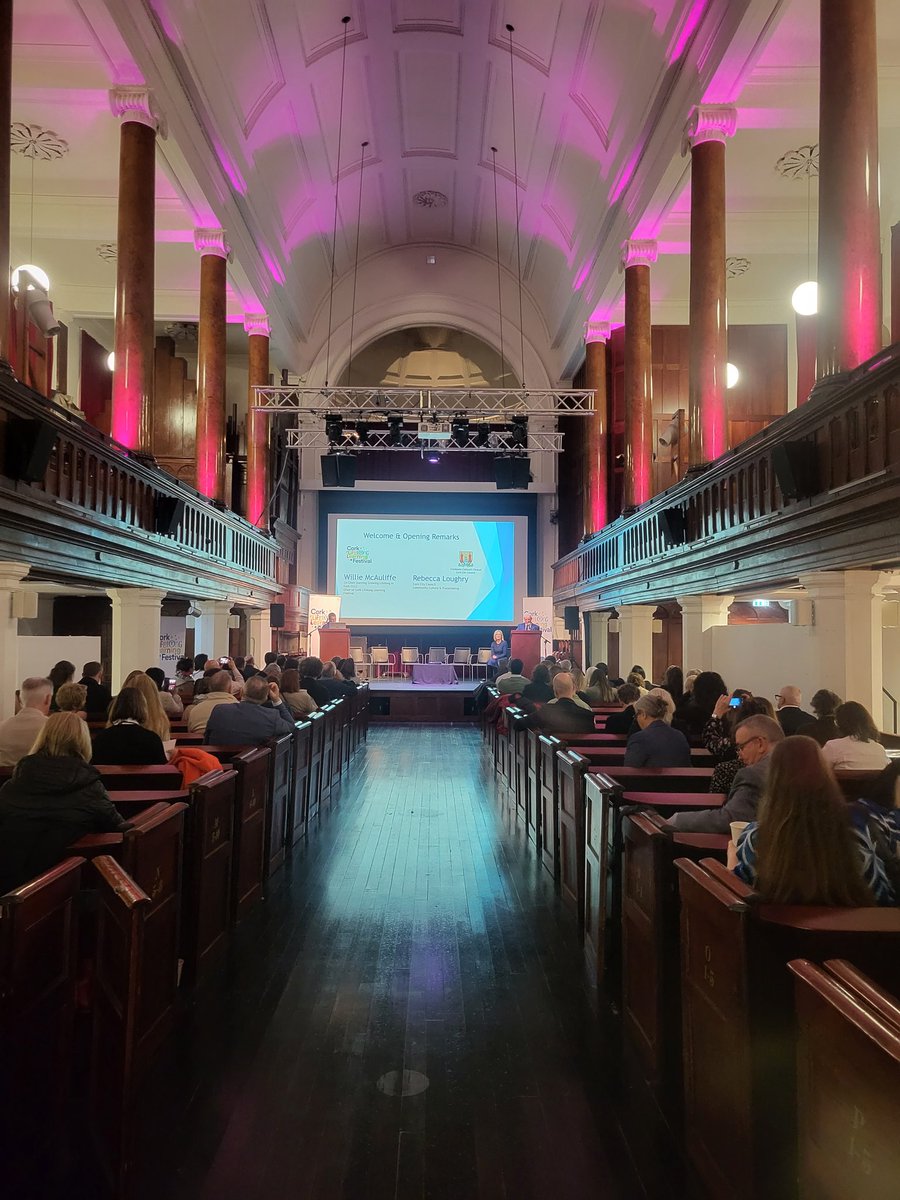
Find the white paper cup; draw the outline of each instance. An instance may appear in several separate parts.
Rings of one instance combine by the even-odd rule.
[[[731,839],[736,846],[740,836],[744,829],[748,826],[749,822],[734,821],[730,823]]]

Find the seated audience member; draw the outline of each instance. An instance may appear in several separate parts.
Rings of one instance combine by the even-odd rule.
[[[209,680],[209,693],[197,697],[186,713],[186,722],[189,733],[205,733],[209,717],[218,705],[235,705],[239,702],[232,692],[232,681],[230,673],[225,670],[219,670],[213,674]]]
[[[786,735],[791,735],[800,731],[802,727],[815,721],[815,717],[801,708],[802,695],[800,688],[793,685],[784,685],[776,696],[776,716]]]
[[[0,724],[0,766],[8,767],[15,766],[30,750],[46,722],[53,692],[53,685],[49,678],[31,677],[24,680],[19,691],[19,696],[22,707],[18,713]]]
[[[824,746],[826,742],[841,736],[834,715],[842,700],[837,694],[826,689],[820,689],[811,697],[810,704],[815,720],[804,726],[803,731],[804,735],[814,738],[820,746]]]
[[[247,655],[244,659],[243,666],[239,668],[245,681],[259,672],[252,655]]]
[[[189,658],[182,658],[176,663],[175,678],[175,691],[184,706],[190,705],[194,695],[193,660]]]
[[[597,664],[590,676],[588,686],[579,690],[578,694],[590,705],[606,705],[616,703],[617,698],[616,693],[610,682],[607,664],[602,662]]]
[[[45,720],[29,754],[19,760],[11,779],[0,788],[0,895],[18,887],[56,865],[65,855],[70,844],[85,834],[120,831],[129,827],[113,806],[95,767],[90,764],[91,740],[87,725],[73,713],[58,713]]]
[[[722,737],[716,743],[716,753],[719,758],[710,781],[709,792],[719,794],[729,794],[736,774],[744,766],[738,756],[734,738],[735,729],[742,721],[751,716],[766,716],[774,720],[775,716],[774,706],[766,697],[750,697],[743,699],[739,707],[729,707],[727,714],[721,720]],[[704,744],[711,750],[713,740],[704,737]]]
[[[659,698],[663,702],[665,710],[661,719],[667,724],[671,725],[673,721],[675,710],[675,704],[670,693],[665,689],[661,687],[652,687],[645,695]],[[629,732],[637,732],[638,728],[634,728]]]
[[[74,681],[75,671],[74,664],[65,660],[60,660],[51,669],[48,675],[53,687],[53,696],[51,700],[50,711],[53,712],[57,711],[55,699],[57,691],[63,685]]]
[[[328,703],[330,698],[327,690],[323,685],[320,678],[323,670],[323,663],[318,657],[310,656],[301,660],[298,668],[300,679],[300,688],[307,691],[320,708]]]
[[[259,745],[272,738],[277,738],[293,732],[295,725],[290,709],[283,701],[277,682],[262,676],[255,676],[246,682],[242,700],[234,705],[218,704],[210,714],[205,731],[204,740],[206,744],[233,745]]]
[[[320,683],[328,692],[329,700],[341,699],[356,690],[355,684],[348,683],[334,662],[330,661],[323,666],[323,671],[320,677]]]
[[[630,672],[626,681],[627,682],[638,688],[642,695],[646,693],[649,689],[644,676],[637,672]]]
[[[279,668],[279,670],[283,670],[288,657],[284,654],[278,654],[276,658],[276,664]]]
[[[593,714],[590,709],[576,702],[574,682],[569,672],[560,672],[553,679],[554,699],[544,705],[529,717],[529,725],[550,733],[591,733],[595,731]]]
[[[531,680],[521,691],[521,698],[535,704],[545,704],[554,698],[554,693],[550,681],[550,673],[548,668],[544,663],[540,663],[534,669]]]
[[[883,768],[890,761],[884,747],[878,739],[879,735],[871,715],[864,706],[854,701],[847,701],[836,708],[835,717],[839,736],[826,742],[822,749],[825,760],[834,769],[845,769],[862,770]],[[807,732],[804,726],[800,732]]]
[[[680,701],[684,693],[684,676],[681,668],[676,665],[670,665],[666,670],[661,686],[671,695],[675,705]]]
[[[87,689],[83,684],[77,683],[65,684],[58,690],[56,698],[57,710],[61,712],[73,712],[84,720],[88,715],[86,704],[87,698]]]
[[[490,656],[488,660],[488,676],[493,676],[499,669],[499,664],[508,658],[509,654],[509,649],[508,644],[501,630],[498,629],[494,631],[492,641],[490,647]]]
[[[179,718],[183,715],[184,707],[181,699],[177,694],[169,692],[166,686],[166,677],[164,671],[158,667],[153,667],[146,669],[145,673],[157,687],[160,703],[163,710],[169,718]]]
[[[744,882],[755,888],[764,901],[777,904],[863,906],[894,901],[870,838],[853,826],[848,808],[815,740],[802,736],[790,736],[774,747],[756,818],[739,834],[736,847],[730,848],[729,865]]]
[[[742,766],[735,776],[725,804],[721,808],[675,813],[667,823],[684,832],[728,833],[732,821],[751,821],[755,819],[759,797],[764,786],[774,746],[785,738],[778,721],[764,716],[752,716],[741,722],[735,730],[735,742]]]
[[[704,725],[701,735],[702,744],[718,762],[738,759],[734,744],[733,733],[739,719],[747,715],[758,715],[757,710],[752,713],[742,713],[743,706],[751,697],[751,693],[744,689],[736,689],[730,697],[725,693],[716,700],[711,716]],[[770,704],[763,714],[774,716],[774,709]]]
[[[273,664],[277,665],[278,654],[274,651],[269,651],[264,654],[263,670],[268,666]]]
[[[697,677],[702,673],[697,669],[692,669],[685,674],[684,679],[684,695],[689,694],[692,690]]]
[[[641,689],[631,683],[623,683],[617,688],[616,693],[618,700],[625,706],[621,712],[615,712],[607,716],[603,732],[619,734],[629,734],[635,719],[635,704],[642,694]]]
[[[716,704],[720,697],[727,695],[728,690],[721,676],[717,672],[705,671],[697,675],[690,690],[686,690],[681,702],[677,705],[674,721],[675,726],[681,729],[689,739],[693,737],[700,737],[706,724],[713,714]]]
[[[530,681],[523,673],[523,664],[521,659],[510,659],[508,672],[497,677],[496,684],[497,689],[500,694],[519,694]]]
[[[107,728],[99,732],[94,738],[92,762],[103,765],[164,765],[168,760],[162,740],[157,733],[146,727],[148,716],[147,705],[140,691],[133,687],[124,687],[112,702]]]
[[[283,670],[297,670],[299,667],[300,658],[296,656],[288,656],[285,660]]]
[[[129,673],[123,683],[123,688],[136,688],[143,696],[147,709],[146,727],[158,735],[167,751],[174,749],[169,719],[162,706],[158,689],[154,681],[142,671],[135,670]]]
[[[671,698],[667,692],[664,697],[648,693],[637,700],[634,706],[639,731],[628,738],[623,765],[627,767],[689,767],[691,763],[690,747],[684,735],[667,723],[666,718],[671,716]]]
[[[344,658],[338,665],[339,672],[344,681],[353,685],[353,691],[358,690],[359,685],[357,679],[356,664],[352,658]]]
[[[280,685],[282,698],[290,710],[293,718],[300,720],[318,709],[316,701],[304,690],[300,687],[299,672],[295,669],[284,669]]]
[[[204,653],[199,653],[194,656],[193,665],[194,668],[193,675],[194,680],[199,680],[205,673],[209,657]]]
[[[101,663],[93,660],[84,664],[82,675],[80,682],[86,689],[86,703],[82,706],[89,716],[105,716],[112,698],[110,689],[103,682],[103,669]]]

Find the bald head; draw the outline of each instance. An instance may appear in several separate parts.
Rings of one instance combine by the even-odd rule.
[[[790,706],[800,706],[802,699],[801,689],[794,685],[785,685],[780,690],[778,697],[779,703],[779,707]]]
[[[230,691],[232,680],[230,673],[223,670],[215,672],[211,677],[210,682],[210,691],[216,693],[222,693]]]
[[[575,691],[575,687],[573,678],[571,674],[562,670],[556,674],[553,679],[553,685],[554,694],[557,699],[574,697]]]

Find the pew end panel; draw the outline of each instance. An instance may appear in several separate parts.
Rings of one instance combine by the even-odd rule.
[[[214,961],[224,952],[230,924],[236,773],[233,769],[211,771],[194,782],[190,790],[191,800],[186,819],[185,865],[180,944],[184,964],[183,977],[188,986],[195,984]]]
[[[264,745],[244,752],[232,761],[237,774],[234,831],[235,844],[231,904],[232,921],[238,921],[262,896],[265,877],[267,819],[271,748]]]

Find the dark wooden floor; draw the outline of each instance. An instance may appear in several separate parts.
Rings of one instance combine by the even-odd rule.
[[[475,729],[385,726],[374,729],[342,786],[337,807],[283,873],[268,901],[240,927],[227,965],[197,998],[169,1051],[155,1064],[142,1104],[137,1200],[240,1200],[347,1197],[624,1198],[681,1194],[655,1134],[642,1144],[620,1132],[628,1110],[646,1133],[641,1097],[620,1084],[617,1036],[602,1032],[580,975],[581,950],[573,925],[497,793]],[[395,1095],[397,1080],[406,1084],[418,1094]]]

